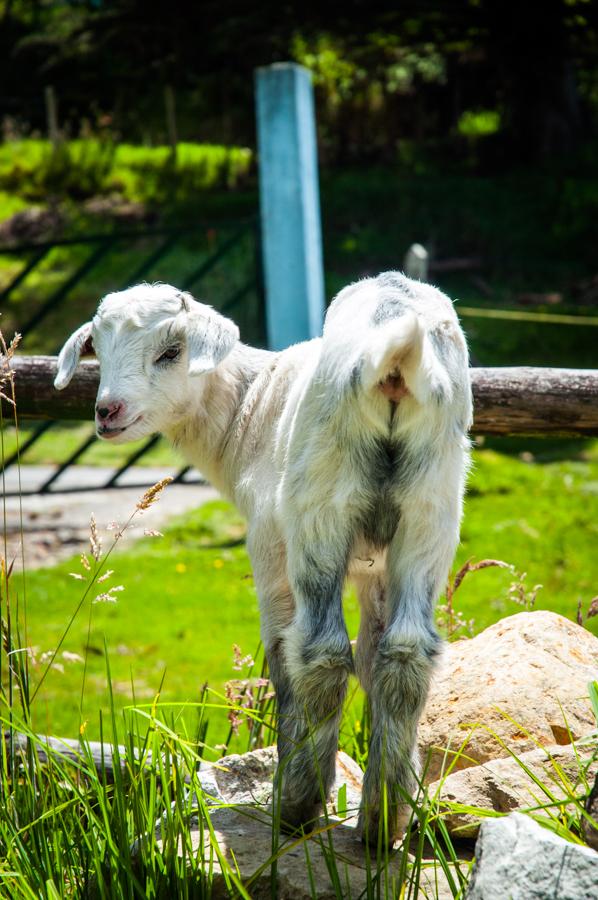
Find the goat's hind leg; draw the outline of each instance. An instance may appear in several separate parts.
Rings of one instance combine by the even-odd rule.
[[[339,726],[349,673],[352,669],[352,655],[342,611],[342,589],[345,575],[346,555],[338,546],[299,542],[300,552],[289,551],[289,575],[296,606],[295,616],[284,637],[284,656],[286,695],[279,698],[279,765],[274,789],[279,794],[281,826],[288,831],[313,823],[329,794],[334,778]]]
[[[426,503],[411,511],[406,509],[388,554],[387,612],[385,628],[372,661],[369,691],[372,714],[372,729],[368,767],[365,777],[360,822],[363,838],[370,843],[386,842],[391,844],[403,834],[411,809],[409,798],[416,790],[419,771],[416,743],[417,725],[426,700],[435,659],[442,645],[434,626],[434,601],[444,581],[454,551],[457,523],[450,523],[431,509],[426,529]],[[436,520],[443,518],[440,529]]]

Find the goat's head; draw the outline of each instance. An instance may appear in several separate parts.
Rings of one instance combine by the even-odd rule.
[[[212,371],[231,352],[239,337],[237,326],[207,306],[169,285],[142,284],[120,292],[108,294],[103,300],[94,318],[77,329],[66,342],[59,356],[54,385],[59,391],[68,386],[83,352],[94,352],[100,362],[100,382],[96,405],[96,428],[99,436],[114,443],[123,443],[156,432],[167,431],[187,414],[191,400],[196,400],[201,390],[201,380],[196,377]]]

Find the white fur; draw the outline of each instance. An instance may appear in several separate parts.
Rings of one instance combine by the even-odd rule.
[[[240,344],[235,324],[168,285],[141,285],[105,298],[92,322],[73,334],[60,355],[56,385],[60,390],[72,377],[83,340],[89,333],[102,371],[97,403],[121,403],[110,440],[119,443],[161,431],[249,519],[248,542],[262,614],[262,635],[280,704],[280,755],[288,762],[281,774],[282,816],[290,825],[303,823],[317,811],[316,771],[322,771],[325,791],[329,786],[338,717],[352,657],[339,601],[345,576],[355,577],[363,610],[355,666],[372,702],[374,726],[362,822],[368,840],[375,839],[382,780],[391,792],[392,837],[400,833],[402,804],[396,786],[412,790],[416,722],[425,698],[436,642],[432,605],[443,586],[457,544],[467,458],[471,403],[466,345],[450,300],[437,290],[393,272],[349,286],[336,297],[327,314],[323,337],[272,354]],[[304,740],[308,727],[317,726],[314,745],[318,761],[315,769]],[[178,361],[156,364],[159,354],[173,344],[181,347]],[[399,383],[403,388],[395,401],[388,396]]]

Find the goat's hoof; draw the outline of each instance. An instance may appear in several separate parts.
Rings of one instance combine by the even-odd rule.
[[[321,811],[321,804],[307,803],[302,804],[294,803],[283,803],[280,808],[279,825],[281,831],[287,834],[302,833],[309,833],[314,830],[319,820],[319,816]]]
[[[403,838],[405,833],[405,823],[390,820],[386,822],[382,822],[377,812],[374,814],[371,812],[366,815],[362,810],[359,817],[358,828],[363,843],[367,845],[372,849],[385,848],[391,849],[397,845]]]

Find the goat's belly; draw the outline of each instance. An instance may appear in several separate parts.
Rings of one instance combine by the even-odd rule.
[[[349,563],[348,576],[377,576],[381,574],[385,571],[386,563],[386,550],[381,551],[374,548],[365,541],[358,541],[354,547]]]

